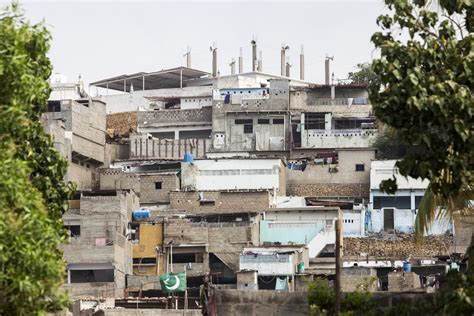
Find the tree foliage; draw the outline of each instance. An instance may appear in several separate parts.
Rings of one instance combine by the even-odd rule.
[[[39,118],[46,106],[50,90],[48,81],[52,67],[47,55],[49,47],[50,35],[42,24],[33,25],[27,22],[17,6],[13,4],[0,14],[0,164],[0,234],[0,315],[24,315],[43,314],[48,310],[61,308],[67,303],[66,296],[58,291],[64,280],[65,266],[59,246],[64,240],[65,236],[61,216],[67,208],[67,201],[73,191],[72,185],[63,181],[67,168],[67,163],[54,148],[52,140],[44,131]]]
[[[427,8],[424,0],[409,1],[405,0],[385,0],[392,13],[380,16],[376,22],[383,30],[372,35],[372,41],[381,53],[381,58],[374,61],[372,67],[380,82],[370,88],[370,98],[373,105],[374,113],[378,120],[396,130],[402,142],[414,145],[420,145],[427,150],[422,154],[409,154],[396,163],[402,175],[418,178],[429,179],[431,190],[443,200],[448,200],[456,197],[467,187],[471,186],[474,181],[472,166],[474,159],[474,147],[473,126],[474,104],[471,92],[474,81],[474,37],[457,22],[457,15],[467,18],[472,13],[472,1],[440,1],[443,16]],[[382,183],[382,189],[392,194],[397,187],[393,180]],[[407,36],[406,40],[400,39],[399,33]]]
[[[350,80],[351,84],[357,84],[372,85],[377,84],[378,76],[374,72],[372,68],[370,63],[361,63],[356,65],[357,71],[348,73],[348,79]]]

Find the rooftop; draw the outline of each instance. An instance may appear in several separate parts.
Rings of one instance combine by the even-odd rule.
[[[132,85],[134,90],[148,90],[168,88],[176,88],[183,87],[187,81],[197,79],[209,75],[209,73],[199,70],[183,67],[176,67],[178,68],[166,69],[155,72],[140,72],[128,75],[125,74],[97,81],[90,84],[90,85],[102,88],[128,92],[130,92]]]

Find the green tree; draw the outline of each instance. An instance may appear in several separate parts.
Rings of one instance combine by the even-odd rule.
[[[361,63],[356,65],[357,71],[348,73],[348,78],[352,84],[361,84],[369,85],[369,86],[377,83],[378,78],[377,74],[375,74],[372,68],[370,63]]]
[[[424,0],[385,0],[392,13],[380,16],[376,22],[383,30],[372,35],[372,41],[381,53],[381,58],[373,61],[372,68],[378,77],[378,83],[370,88],[370,97],[376,118],[395,130],[401,142],[422,147],[424,153],[410,153],[396,163],[402,175],[418,178],[429,179],[431,196],[435,197],[437,206],[457,205],[456,199],[472,196],[474,149],[473,127],[474,103],[471,93],[474,81],[474,36],[457,20],[460,16],[467,23],[472,14],[472,1],[440,1],[440,13],[431,11]],[[381,189],[392,194],[397,188],[395,180],[388,180],[381,184]],[[420,213],[428,215],[418,221],[420,228],[434,218],[434,208]]]
[[[73,191],[72,185],[63,181],[67,168],[67,163],[54,148],[51,138],[45,133],[40,121],[41,114],[45,109],[50,91],[48,80],[52,67],[47,55],[49,47],[50,36],[43,24],[30,24],[18,8],[16,3],[0,12],[0,165],[0,246],[0,315],[34,315],[43,314],[47,311],[61,308],[67,304],[67,296],[58,290],[65,277],[65,266],[59,246],[66,239],[61,216],[67,208],[67,201]]]

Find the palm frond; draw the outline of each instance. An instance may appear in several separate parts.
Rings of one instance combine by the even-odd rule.
[[[436,211],[440,203],[438,195],[433,192],[430,185],[429,185],[425,191],[425,193],[421,201],[419,206],[418,211],[415,222],[415,234],[417,237],[422,236],[427,233],[430,227],[436,216]]]

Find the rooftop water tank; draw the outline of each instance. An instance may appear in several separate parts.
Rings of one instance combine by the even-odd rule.
[[[185,152],[183,161],[185,162],[192,163],[193,161],[193,157],[191,153],[186,153]]]
[[[143,219],[151,218],[150,217],[150,211],[145,209],[140,209],[142,210],[136,210],[132,212],[132,216],[134,220]]]

